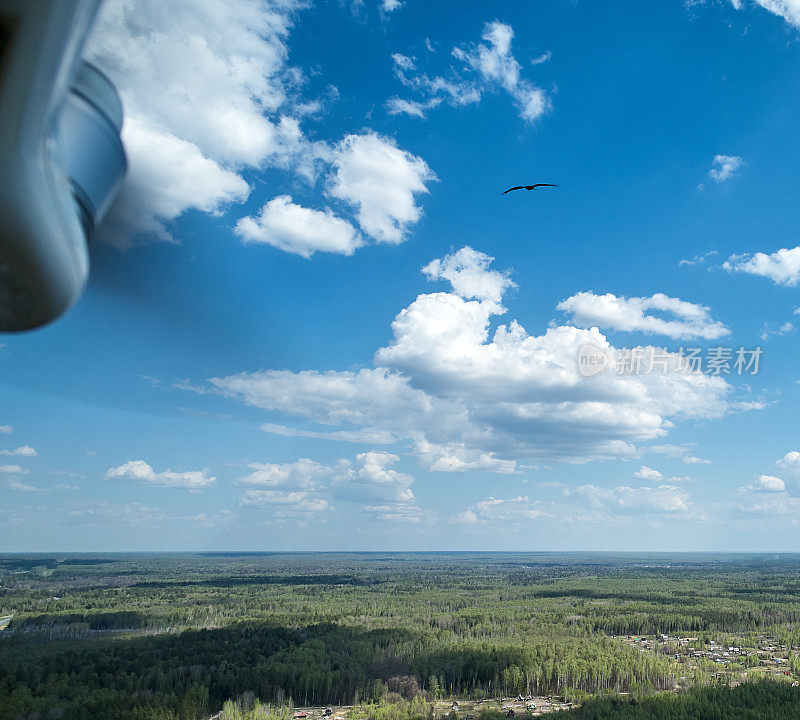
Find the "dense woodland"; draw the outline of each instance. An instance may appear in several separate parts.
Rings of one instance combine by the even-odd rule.
[[[800,717],[800,689],[786,683],[762,682],[743,684],[733,688],[698,687],[680,695],[662,694],[639,701],[610,696],[588,699],[580,709],[549,714],[547,720],[788,720]]]
[[[40,556],[0,557],[0,615],[14,614],[7,629],[0,633],[0,717],[26,720],[102,718],[207,718],[231,699],[252,698],[244,712],[277,715],[292,705],[354,704],[368,708],[371,720],[400,720],[428,716],[427,706],[439,697],[479,698],[551,693],[581,700],[593,695],[576,718],[645,717],[642,703],[663,703],[663,718],[698,717],[691,708],[702,702],[739,703],[744,693],[783,694],[797,704],[797,690],[789,684],[702,689],[709,694],[648,697],[656,691],[718,682],[712,671],[694,670],[691,677],[666,654],[642,653],[613,635],[686,631],[702,639],[745,644],[765,632],[788,644],[800,644],[800,558],[796,557],[464,554],[247,554]],[[607,695],[620,692],[635,700],[618,710]],[[789,717],[776,714],[729,717]]]

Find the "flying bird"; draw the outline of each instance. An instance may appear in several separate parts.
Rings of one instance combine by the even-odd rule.
[[[500,194],[506,194],[510,192],[515,190],[524,189],[529,191],[539,187],[558,187],[558,185],[546,183],[537,183],[532,185],[522,186],[515,186],[510,188],[502,193]]]

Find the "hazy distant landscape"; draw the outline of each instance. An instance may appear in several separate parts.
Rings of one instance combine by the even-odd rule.
[[[724,717],[795,717],[800,707],[800,628],[800,555],[503,554],[499,553],[346,554],[195,553],[189,554],[2,555],[0,610],[6,626],[0,634],[0,718],[47,718],[206,718],[222,711],[221,718],[335,718],[393,720],[450,716],[464,720],[561,712],[578,717],[698,717],[697,708],[730,705]]]

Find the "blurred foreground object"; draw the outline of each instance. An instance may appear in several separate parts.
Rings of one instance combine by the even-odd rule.
[[[87,243],[114,196],[128,168],[121,140],[122,106],[115,88],[103,74],[79,56],[101,0],[0,0],[0,332],[35,328],[56,319],[81,296],[89,270]]]

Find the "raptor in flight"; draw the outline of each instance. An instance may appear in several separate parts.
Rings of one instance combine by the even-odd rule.
[[[506,194],[510,192],[515,190],[524,189],[529,191],[539,187],[558,187],[558,185],[546,183],[537,183],[532,185],[522,186],[515,186],[510,188],[502,193],[500,194]]]

